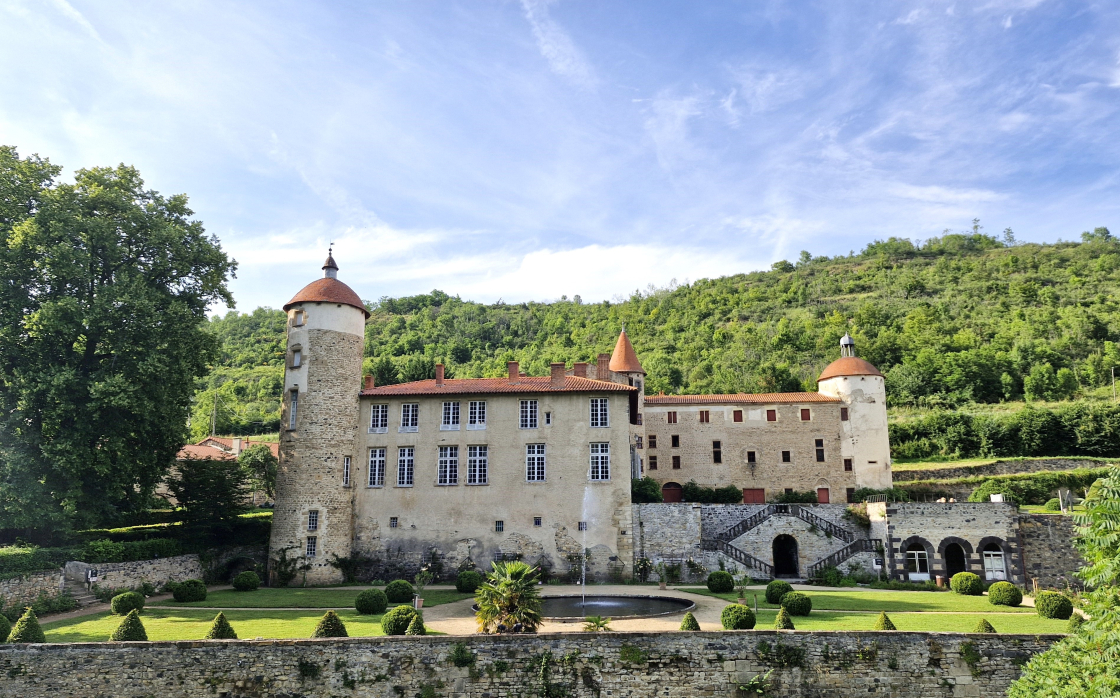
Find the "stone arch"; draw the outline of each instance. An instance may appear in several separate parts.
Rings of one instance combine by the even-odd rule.
[[[818,503],[831,503],[832,495],[832,488],[830,482],[825,478],[819,478],[816,483],[814,490],[818,494]]]
[[[914,581],[930,580],[931,576],[931,566],[935,558],[935,550],[931,543],[926,539],[920,536],[912,536],[899,543],[898,552],[902,561],[902,568],[909,580]]]
[[[667,482],[662,485],[663,502],[668,503],[675,503],[683,501],[683,488],[679,483],[671,482]]]
[[[1005,540],[996,536],[987,536],[980,540],[977,547],[977,554],[980,558],[980,567],[981,577],[988,581],[1003,580],[1011,580],[1014,576],[1012,551]],[[1001,566],[993,564],[994,560],[990,561],[986,553],[997,551],[1001,552]]]
[[[799,577],[798,542],[794,536],[784,533],[775,537],[772,543],[772,557],[775,577]]]
[[[973,547],[967,540],[954,536],[948,536],[939,543],[937,553],[946,577],[951,578],[955,573],[971,571],[972,564]]]

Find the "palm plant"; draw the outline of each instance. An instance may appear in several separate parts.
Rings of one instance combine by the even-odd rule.
[[[597,616],[589,616],[585,617],[585,622],[582,629],[586,632],[607,632],[611,631],[610,624],[612,618],[595,615]]]
[[[519,623],[526,632],[534,632],[541,623],[541,601],[537,585],[538,571],[522,561],[492,562],[492,570],[474,594],[477,607],[476,618],[480,633],[494,633],[500,624],[510,629]]]

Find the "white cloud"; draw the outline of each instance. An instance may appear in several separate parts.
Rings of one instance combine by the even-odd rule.
[[[548,8],[551,0],[522,0],[521,4],[541,53],[554,72],[582,87],[594,87],[596,80],[593,69],[585,57],[568,34],[550,15]]]

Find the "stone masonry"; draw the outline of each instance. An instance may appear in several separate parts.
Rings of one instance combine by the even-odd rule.
[[[1045,458],[1047,459],[1030,459],[1007,461],[999,460],[988,464],[969,466],[915,470],[892,470],[893,482],[904,482],[963,478],[981,476],[993,476],[1030,473],[1048,471],[1062,471],[1087,468],[1099,468],[1108,466],[1108,462],[1084,459]]]
[[[1055,514],[1033,514],[1020,516],[1019,527],[1026,584],[1031,589],[1036,583],[1039,588],[1049,588],[1064,589],[1070,586],[1079,588],[1082,583],[1073,573],[1083,565],[1084,561],[1071,543],[1075,532],[1075,527],[1071,516]]]
[[[76,561],[67,562],[64,568],[65,578],[84,584],[86,571],[92,567],[98,570],[100,587],[114,589],[131,589],[140,587],[145,582],[150,583],[158,589],[169,582],[203,578],[203,571],[199,556],[195,554],[148,560],[116,563],[88,563]]]
[[[41,595],[54,596],[60,593],[64,586],[64,577],[59,569],[47,571],[29,573],[22,576],[0,580],[0,606],[22,605],[32,603]]]

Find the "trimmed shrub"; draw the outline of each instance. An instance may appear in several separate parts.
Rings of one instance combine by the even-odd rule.
[[[413,585],[404,580],[396,580],[389,583],[385,589],[385,594],[389,602],[394,603],[406,603],[412,601],[415,595]]]
[[[388,605],[388,601],[385,593],[378,589],[366,589],[359,593],[355,600],[355,607],[358,612],[362,614],[379,614],[384,613]]]
[[[776,617],[774,629],[785,630],[794,630],[795,628],[794,624],[790,615],[786,608],[783,606],[779,611]]]
[[[28,608],[25,612],[18,620],[12,629],[7,640],[10,643],[44,643],[46,640],[35,613],[32,609]]]
[[[956,594],[977,596],[982,594],[983,590],[983,584],[979,576],[973,573],[967,572],[961,572],[954,575],[950,581],[950,587]]]
[[[988,590],[988,599],[990,604],[1017,607],[1021,604],[1023,596],[1021,591],[1014,585],[1005,581],[1000,581],[991,585]]]
[[[421,614],[411,606],[404,605],[400,605],[382,615],[381,624],[382,628],[385,635],[404,635],[406,632],[414,617]]]
[[[780,604],[781,598],[786,594],[793,590],[791,585],[785,581],[775,580],[769,583],[766,588],[765,595],[766,601],[771,604]]]
[[[426,630],[421,617],[418,613],[411,620],[405,632],[405,636],[421,636],[426,635]]]
[[[215,618],[205,638],[206,639],[238,639],[236,633],[226,618],[223,612],[219,612]]]
[[[682,631],[698,631],[701,629],[697,621],[691,612],[687,612],[683,618],[679,629]]]
[[[143,610],[145,602],[144,595],[134,591],[130,591],[114,596],[111,600],[111,613],[117,615],[127,615],[130,611],[135,610],[139,612]]]
[[[474,593],[482,583],[483,579],[482,575],[476,571],[470,570],[466,570],[458,573],[456,580],[456,590],[462,593]]]
[[[780,603],[782,608],[788,611],[790,615],[797,616],[805,616],[809,615],[812,609],[812,602],[810,597],[802,592],[792,591],[782,596]]]
[[[249,591],[253,591],[258,589],[261,581],[259,576],[255,571],[247,570],[238,574],[233,580],[232,585],[235,590],[244,592]]]
[[[12,625],[6,616],[0,614],[0,638],[4,638],[2,641],[7,641],[7,639],[11,633],[12,629]]]
[[[1061,512],[1061,504],[1059,498],[1052,498],[1045,502],[1044,506],[1044,510],[1050,512]]]
[[[1041,617],[1046,618],[1066,620],[1072,616],[1073,612],[1073,606],[1071,600],[1060,593],[1049,591],[1042,591],[1036,596],[1035,603],[1037,614]]]
[[[996,631],[992,625],[985,619],[981,619],[973,633],[981,633],[996,634]]]
[[[892,631],[897,629],[891,620],[885,612],[886,611],[881,611],[874,626],[874,630],[879,631]]]
[[[318,623],[311,636],[313,638],[323,638],[348,637],[348,633],[344,624],[335,611],[331,610],[325,613]]]
[[[731,630],[735,630],[754,629],[756,622],[756,617],[752,610],[745,605],[731,604],[724,608],[721,614],[721,622],[724,629]]]
[[[201,580],[195,579],[190,579],[183,582],[175,583],[172,587],[172,592],[174,600],[178,602],[191,602],[204,601],[207,597],[207,591],[206,586]]]
[[[1085,621],[1084,617],[1075,613],[1071,615],[1067,624],[1066,633],[1077,633],[1081,626]]]
[[[720,570],[711,572],[708,576],[707,581],[707,586],[708,590],[714,593],[730,593],[734,588],[734,579],[732,575],[725,571]]]
[[[124,618],[118,627],[110,637],[110,641],[147,641],[148,639],[146,632],[137,610],[132,609]]]

